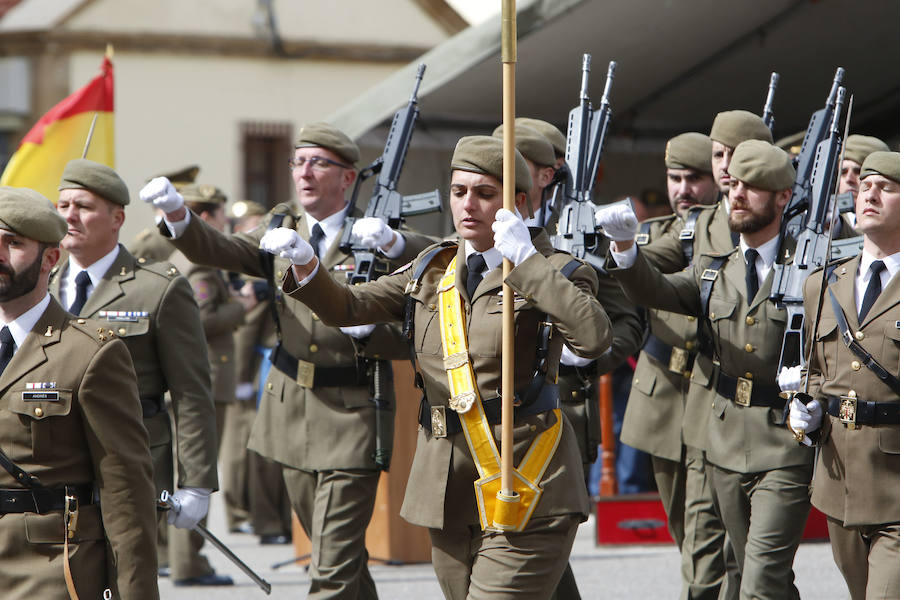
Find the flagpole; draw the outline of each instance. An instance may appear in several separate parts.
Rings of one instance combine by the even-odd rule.
[[[502,0],[501,58],[502,62],[503,114],[503,207],[515,213],[516,176],[515,159],[515,66],[517,58],[516,35],[516,0]],[[507,497],[514,496],[513,479],[514,350],[514,330],[513,289],[504,282],[502,292],[502,345],[501,364],[502,370],[501,389],[501,494]],[[503,277],[505,282],[513,266],[509,259],[503,259]]]
[[[82,154],[82,158],[86,158],[88,153],[89,148],[93,135],[95,127],[98,118],[98,114],[96,111],[93,116],[91,124],[87,136]]]

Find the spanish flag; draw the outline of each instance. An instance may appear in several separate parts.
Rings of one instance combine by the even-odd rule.
[[[70,160],[82,157],[94,117],[97,117],[86,158],[114,167],[114,101],[113,68],[108,52],[103,61],[100,74],[83,87],[60,102],[44,115],[25,136],[0,177],[0,185],[30,188],[39,192],[54,202],[58,197],[58,187],[64,167]]]

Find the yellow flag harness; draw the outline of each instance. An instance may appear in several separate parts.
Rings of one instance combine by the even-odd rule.
[[[455,286],[456,260],[454,256],[438,285],[440,325],[445,367],[448,377],[450,396],[450,407],[458,413],[470,452],[480,477],[474,482],[476,500],[482,530],[521,531],[527,524],[542,494],[542,489],[539,483],[556,450],[562,434],[562,418],[559,408],[553,409],[555,423],[536,437],[520,463],[513,473],[514,485],[513,495],[501,494],[500,455],[475,382],[475,376],[468,350],[465,317],[462,299]]]

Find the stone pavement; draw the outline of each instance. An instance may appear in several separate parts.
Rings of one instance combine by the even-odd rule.
[[[572,553],[571,562],[583,598],[609,600],[676,599],[679,594],[679,557],[673,546],[595,546],[594,541],[594,518],[581,525]],[[306,596],[309,580],[304,568],[293,564],[276,569],[272,565],[293,558],[293,545],[260,546],[255,536],[227,533],[219,494],[214,494],[210,517],[210,530],[272,585],[271,599],[300,599]],[[820,600],[843,600],[848,598],[846,587],[833,561],[828,543],[803,543],[795,561],[796,580],[802,597]],[[370,569],[382,600],[406,599],[439,600],[443,598],[430,564],[393,566],[372,563]],[[266,594],[221,554],[207,544],[205,550],[218,572],[231,575],[237,584],[232,587],[200,588],[174,587],[168,579],[160,579],[160,598],[176,600],[223,600],[264,598]]]

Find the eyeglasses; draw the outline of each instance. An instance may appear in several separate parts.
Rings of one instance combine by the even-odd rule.
[[[303,158],[303,157],[290,159],[288,162],[292,169],[301,169],[305,164],[309,164],[312,169],[316,171],[323,172],[329,170],[331,166],[335,166],[346,169],[351,168],[347,165],[338,162],[321,156],[314,156],[307,158]]]

